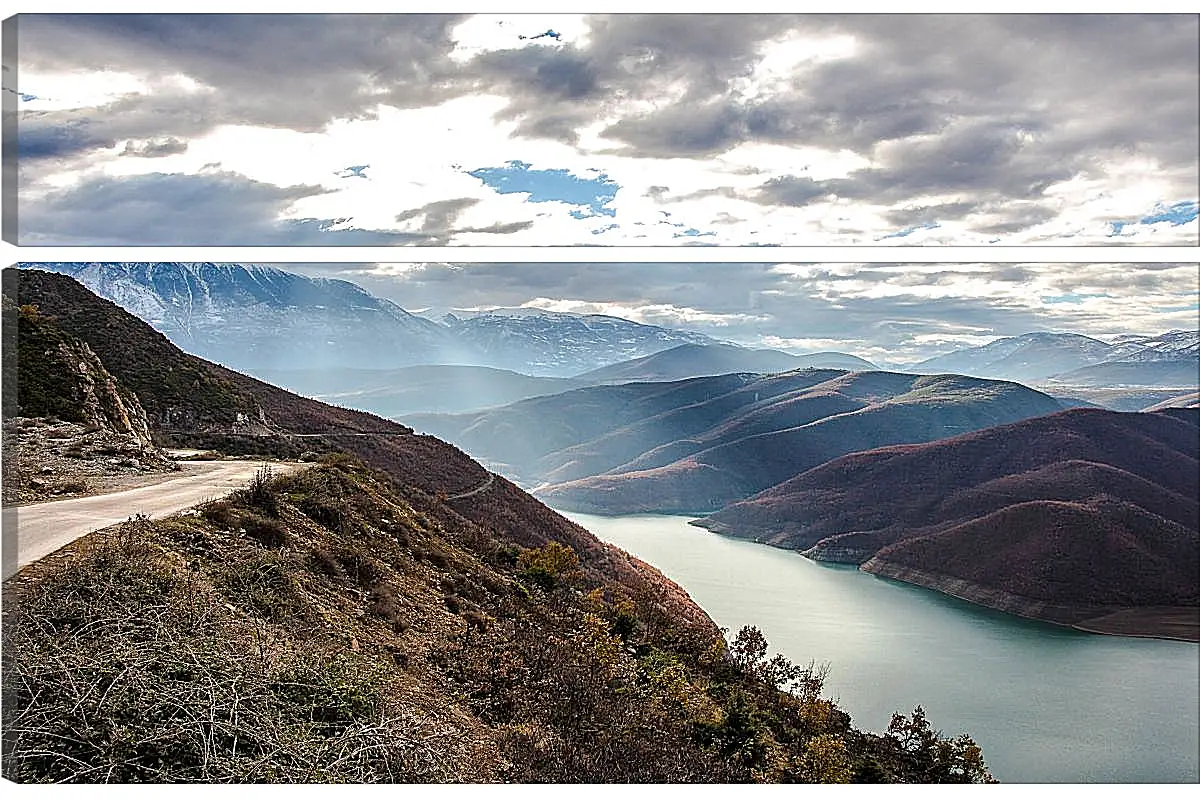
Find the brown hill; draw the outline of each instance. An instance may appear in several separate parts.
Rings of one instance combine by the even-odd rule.
[[[1196,409],[1175,409],[1160,413],[1123,413],[1094,409],[1076,409],[924,444],[883,448],[846,455],[694,523],[728,534],[801,551],[813,558],[862,564],[867,571],[920,583],[1001,608],[1052,620],[1076,622],[1120,609],[1140,607],[1194,607],[1200,604],[1200,550],[1197,455],[1200,450]]]
[[[846,453],[900,443],[924,442],[1054,411],[1062,407],[1054,399],[1019,384],[949,375],[921,376],[879,372],[847,373],[753,403],[719,419],[700,433],[677,438],[599,474],[542,487],[535,493],[554,506],[606,513],[711,510],[751,495]],[[611,440],[626,434],[619,431],[585,445],[589,450],[611,450]],[[570,466],[574,471],[596,465],[595,459],[577,456]],[[734,393],[756,398],[757,381]],[[661,426],[665,416],[643,423],[643,427]],[[676,415],[694,415],[693,409],[680,409]],[[550,474],[559,479],[563,469]]]

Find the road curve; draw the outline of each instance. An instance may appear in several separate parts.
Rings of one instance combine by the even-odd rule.
[[[181,463],[185,474],[175,477],[167,476],[162,482],[108,494],[55,501],[5,509],[4,538],[16,535],[16,562],[10,557],[13,547],[6,541],[3,578],[7,579],[19,569],[42,558],[84,535],[123,521],[140,512],[154,518],[168,516],[208,500],[223,496],[247,483],[261,467],[261,461],[199,461]],[[298,464],[272,463],[271,468],[277,474],[298,469]]]
[[[465,492],[447,496],[445,500],[449,501],[462,499],[477,495],[489,489],[493,484],[496,476],[490,471],[483,483],[476,487]]]

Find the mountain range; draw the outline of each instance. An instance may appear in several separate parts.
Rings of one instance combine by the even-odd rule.
[[[1018,384],[955,376],[923,376],[884,372],[807,369],[769,375],[738,373],[668,382],[589,387],[472,414],[409,416],[405,422],[453,442],[525,484],[538,486],[534,494],[554,505],[574,510],[613,513],[715,510],[844,453],[889,444],[924,441],[1063,409],[1058,400]]]
[[[1156,336],[1124,335],[1110,343],[1082,335],[1062,333],[1033,333],[997,339],[985,345],[959,350],[920,362],[911,368],[915,372],[931,374],[944,372],[1012,380],[1029,383],[1078,387],[1154,386],[1188,388],[1200,384],[1200,331],[1177,331]]]
[[[498,310],[459,318],[449,314],[439,322],[414,314],[347,281],[303,276],[267,266],[201,263],[48,263],[35,266],[74,277],[87,287],[146,321],[186,351],[242,371],[320,369],[341,367],[383,369],[436,364],[484,366],[543,377],[565,377],[684,344],[716,344],[716,340],[701,334],[647,325],[615,317],[520,309]]]

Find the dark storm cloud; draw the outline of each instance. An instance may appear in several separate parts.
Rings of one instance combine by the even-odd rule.
[[[278,221],[279,213],[296,200],[323,192],[319,187],[301,186],[282,188],[227,174],[188,176],[153,173],[136,177],[91,179],[69,190],[57,190],[35,203],[22,203],[21,225],[39,234],[22,239],[23,244],[40,244],[43,237],[55,243],[113,245],[133,243],[149,245],[233,245],[251,242],[262,244],[387,244],[415,238],[411,236],[360,231],[325,231],[331,220]]]
[[[115,143],[113,139],[104,135],[97,126],[92,126],[85,120],[75,120],[73,124],[53,125],[30,123],[23,120],[17,131],[17,146],[18,158],[23,162],[68,158],[100,148],[112,147]]]
[[[420,229],[421,239],[420,244],[434,246],[447,246],[454,235],[466,233],[504,234],[518,232],[532,226],[532,221],[520,221],[508,223],[497,223],[484,227],[454,227],[454,223],[463,211],[477,204],[479,200],[472,198],[460,198],[434,202],[420,208],[407,210],[396,216],[396,221],[401,222],[419,217],[423,218]]]

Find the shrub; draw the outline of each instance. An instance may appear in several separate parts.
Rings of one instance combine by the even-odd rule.
[[[231,503],[226,500],[214,500],[199,506],[200,513],[203,518],[217,525],[227,528],[237,527],[239,520],[239,515]]]
[[[337,557],[329,551],[323,548],[320,548],[312,552],[311,559],[315,567],[322,573],[330,577],[340,579],[346,577],[346,573]]]
[[[403,608],[390,587],[386,585],[381,585],[372,590],[370,597],[370,613],[388,622],[395,633],[402,633],[409,627],[403,617]]]
[[[242,526],[250,537],[264,546],[270,548],[280,548],[288,544],[290,540],[290,534],[283,524],[277,520],[265,518],[254,514],[250,514],[242,520]]]
[[[245,488],[232,493],[235,499],[272,517],[279,517],[279,505],[273,484],[273,472],[268,464],[262,464]]]
[[[573,579],[579,576],[579,559],[571,548],[556,542],[551,542],[543,547],[526,550],[520,554],[517,564],[521,577],[548,591],[552,590],[559,581]]]

